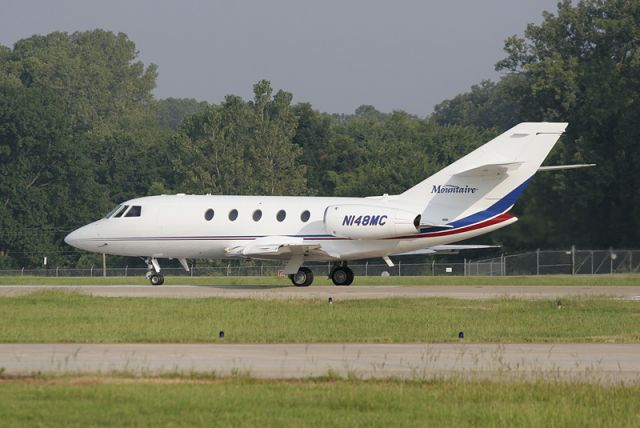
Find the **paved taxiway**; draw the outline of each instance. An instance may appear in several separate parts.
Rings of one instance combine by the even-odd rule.
[[[327,375],[331,372],[343,376],[356,376],[364,378],[378,378],[393,377],[419,379],[444,378],[455,376],[466,378],[499,378],[503,379],[526,378],[565,380],[576,380],[604,383],[616,382],[633,383],[640,382],[640,344],[454,344],[221,344],[0,344],[0,366],[5,369],[4,375],[23,375],[35,373],[54,374],[110,374],[116,372],[125,372],[138,375],[213,373],[217,375],[243,374],[259,378],[276,378],[285,379]]]
[[[334,299],[371,299],[397,297],[411,298],[442,297],[465,299],[521,298],[526,299],[550,299],[583,296],[596,296],[640,300],[640,286],[556,286],[552,285],[538,286],[400,286],[368,286],[364,285],[347,287],[325,286],[298,287],[288,286],[204,286],[166,285],[155,287],[145,285],[107,286],[101,285],[89,286],[15,285],[0,286],[0,296],[4,296],[33,293],[37,291],[57,289],[82,293],[96,296],[119,297],[155,297],[188,298],[218,297],[229,298],[294,299],[326,299],[330,296]]]

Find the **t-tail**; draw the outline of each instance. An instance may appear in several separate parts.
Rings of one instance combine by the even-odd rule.
[[[425,201],[420,224],[425,228],[441,227],[446,228],[470,227],[482,223],[490,222],[507,214],[562,134],[568,123],[521,123],[401,194],[400,198],[406,198],[414,202]]]

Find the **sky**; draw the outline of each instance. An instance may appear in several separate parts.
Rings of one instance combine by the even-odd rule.
[[[270,80],[274,88],[293,92],[295,102],[309,102],[318,110],[331,113],[352,113],[361,104],[369,104],[384,112],[402,110],[421,116],[429,115],[437,103],[466,91],[484,79],[496,79],[500,76],[494,69],[495,63],[504,57],[504,39],[511,35],[522,35],[528,23],[541,23],[543,10],[555,13],[557,0],[397,0],[393,1],[363,0],[268,0],[185,0],[181,1],[151,0],[0,0],[0,44],[11,47],[17,40],[54,31],[76,32],[98,28],[125,33],[135,42],[141,62],[159,65],[155,97],[193,98],[219,104],[227,94],[236,94],[248,99],[252,97],[252,85],[262,79]]]

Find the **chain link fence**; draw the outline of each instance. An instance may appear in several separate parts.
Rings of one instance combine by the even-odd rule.
[[[397,257],[394,268],[378,262],[350,263],[349,266],[356,276],[496,276],[572,274],[587,275],[640,273],[640,250],[622,250],[618,249],[600,250],[579,250],[572,248],[564,251],[556,250],[543,250],[505,255],[487,259],[451,259],[447,261],[440,260],[437,256],[422,263],[404,263]],[[234,262],[223,266],[192,266],[189,273],[180,268],[163,268],[162,273],[173,276],[272,276],[283,275],[284,265],[272,262],[257,263],[253,262],[241,263]],[[144,276],[148,269],[139,267],[131,268],[126,266],[117,268],[110,267],[103,271],[102,267],[94,267],[82,269],[54,267],[46,269],[12,269],[0,270],[0,276],[94,277],[106,276],[113,277],[135,277]],[[312,263],[306,265],[313,269],[316,275],[329,274],[332,267],[331,263]]]
[[[573,248],[563,251],[553,250],[537,251],[508,255],[487,259],[466,261],[465,275],[550,275],[554,274],[579,275],[614,274],[636,273],[640,272],[640,250],[609,249],[605,250],[580,250]]]

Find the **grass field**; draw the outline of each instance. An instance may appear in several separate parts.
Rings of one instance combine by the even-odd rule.
[[[283,300],[134,298],[93,297],[70,292],[45,291],[28,295],[0,298],[0,342],[9,343],[98,343],[173,342],[177,343],[216,342],[218,330],[225,330],[227,343],[425,343],[457,341],[457,333],[464,330],[467,342],[521,343],[526,342],[595,342],[640,343],[640,302],[605,299],[585,299],[563,300],[561,309],[557,308],[555,301],[528,301],[512,299],[473,301],[441,298],[425,299],[393,299],[337,301],[332,305],[323,300]]]
[[[628,275],[578,275],[512,276],[503,277],[495,276],[435,276],[413,277],[408,276],[400,277],[355,277],[354,286],[361,285],[547,285],[616,286],[631,285],[640,286],[640,274],[630,274]],[[0,285],[136,285],[148,285],[149,281],[141,277],[48,277],[26,276],[0,276]],[[272,285],[293,286],[287,277],[237,277],[215,276],[210,277],[166,276],[165,285]],[[334,285],[325,276],[317,271],[314,285]]]
[[[591,426],[612,427],[637,426],[640,419],[640,386],[605,386],[584,384],[534,383],[510,383],[438,381],[424,382],[382,381],[314,380],[292,382],[262,381],[240,378],[199,380],[179,379],[74,378],[40,379],[0,381],[0,412],[3,426],[205,426],[358,426],[377,427],[400,426]]]

